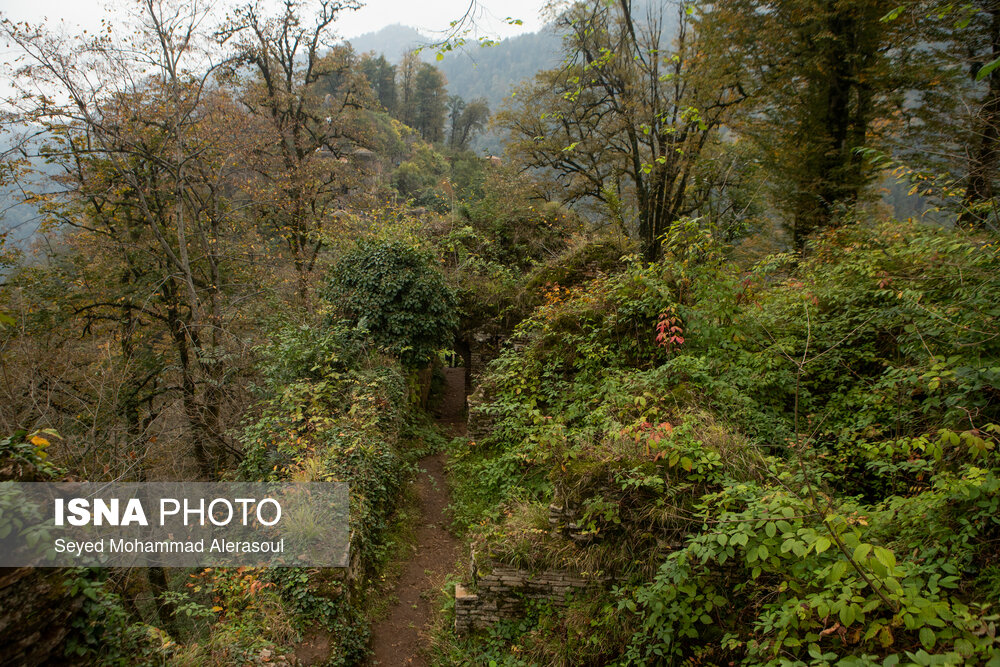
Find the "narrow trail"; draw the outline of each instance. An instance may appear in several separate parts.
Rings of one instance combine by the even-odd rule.
[[[437,453],[419,460],[416,486],[420,515],[412,559],[407,563],[394,589],[396,599],[385,618],[373,626],[373,664],[385,667],[428,665],[423,649],[427,646],[428,625],[433,615],[431,602],[454,563],[459,552],[459,541],[447,530],[448,520],[445,512],[449,502],[444,472],[445,454]],[[464,368],[444,369],[447,383],[438,423],[453,435],[465,434],[463,415],[465,401],[464,382]]]

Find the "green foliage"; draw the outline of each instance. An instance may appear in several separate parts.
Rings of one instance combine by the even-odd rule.
[[[385,56],[380,54],[377,58],[372,54],[363,54],[360,63],[360,67],[379,102],[383,109],[390,114],[396,112],[397,98],[397,93],[395,81],[396,68],[386,60]]]
[[[446,112],[447,95],[444,76],[435,66],[423,62],[417,70],[414,78],[413,89],[410,99],[412,107],[411,118],[413,127],[418,130],[426,141],[434,143],[443,141]]]
[[[314,327],[303,324],[298,326],[279,321],[273,324],[269,343],[256,349],[260,354],[257,367],[264,379],[266,386],[273,390],[305,380],[338,379],[361,362],[364,351],[364,332],[353,329],[345,322],[335,322],[329,327]]]
[[[287,478],[320,481],[348,481],[351,485],[351,523],[355,536],[354,548],[376,563],[381,539],[405,470],[399,454],[393,446],[402,423],[405,400],[405,384],[400,370],[365,352],[359,332],[339,322],[326,330],[288,324],[276,330],[273,343],[258,348],[265,382],[258,414],[244,426],[242,439],[246,453],[239,470],[243,479],[262,480]]]
[[[368,331],[375,344],[397,355],[405,366],[413,368],[425,365],[439,349],[450,345],[457,322],[455,297],[429,254],[399,241],[366,240],[360,242],[340,259],[332,271],[326,298]]]
[[[392,181],[396,190],[415,205],[440,213],[447,213],[460,201],[478,201],[483,195],[483,183],[485,176],[483,159],[468,151],[453,150],[439,152],[426,143],[418,142],[405,161],[401,162],[393,173]]]
[[[568,661],[561,664],[585,664],[577,646],[565,642],[562,634],[550,634],[556,629],[547,624],[553,610],[549,604],[534,600],[526,600],[523,618],[501,621],[493,625],[481,636],[477,636],[458,641],[449,645],[437,647],[436,665],[479,665],[493,667],[525,667],[539,663],[532,661],[532,655],[526,655],[521,646],[516,652],[506,650],[504,646],[527,638],[536,640],[548,636],[552,641],[560,643],[559,653]]]
[[[735,0],[726,4],[706,5],[700,26],[702,46],[715,74],[741,72],[740,87],[748,96],[733,122],[738,132],[758,145],[760,161],[766,166],[774,202],[784,211],[791,242],[801,249],[811,233],[846,221],[875,174],[854,151],[875,145],[888,133],[884,127],[898,118],[904,89],[925,86],[925,81],[914,73],[912,62],[921,60],[914,33],[899,23],[879,21],[898,4],[883,0],[844,1],[821,5],[810,1],[754,2]]]
[[[72,662],[86,661],[93,664],[110,665],[124,667],[128,665],[160,665],[171,656],[177,645],[159,629],[148,624],[132,622],[124,610],[120,596],[110,591],[106,584],[107,571],[96,568],[76,568],[67,570],[64,585],[68,594],[83,596],[83,606],[79,613],[72,617],[64,648],[66,659]]]
[[[275,584],[283,602],[283,607],[292,612],[302,628],[318,625],[328,632],[335,645],[331,647],[331,658],[327,663],[333,665],[352,665],[361,663],[368,657],[368,643],[370,631],[366,621],[356,606],[352,605],[337,586],[333,591],[323,591],[323,577],[317,577],[307,569],[299,568],[268,569],[262,576]]]
[[[486,175],[481,196],[466,200],[457,211],[459,218],[470,227],[477,237],[466,246],[485,260],[514,269],[525,269],[565,248],[570,232],[580,229],[579,220],[573,212],[554,202],[547,202],[533,192],[530,183],[509,169],[491,168]]]
[[[438,211],[446,211],[450,203],[442,190],[438,187],[449,173],[449,166],[445,158],[428,144],[418,143],[408,159],[400,164],[393,174],[393,183],[400,194],[413,200],[415,204],[425,206]]]
[[[543,288],[547,282],[573,281],[570,277],[591,274],[616,263],[622,252],[612,243],[590,243],[589,239],[570,236],[581,228],[577,215],[555,202],[547,202],[535,192],[530,182],[510,170],[490,166],[486,170],[479,195],[464,199],[454,210],[450,224],[437,227],[435,243],[446,259],[445,267],[459,299],[462,332],[490,332],[497,336],[504,336],[542,300]],[[457,171],[460,156],[456,156],[453,165]]]
[[[1000,646],[995,635],[1000,496],[1000,346],[996,329],[1000,260],[994,247],[964,233],[909,224],[888,223],[837,230],[814,242],[806,259],[773,256],[745,269],[732,263],[710,233],[678,226],[665,240],[668,257],[659,264],[630,263],[618,274],[548,293],[547,302],[518,328],[514,345],[491,366],[480,411],[494,421],[489,437],[454,452],[455,515],[482,556],[527,567],[565,568],[611,575],[618,583],[589,612],[594,644],[577,650],[592,664],[912,665],[1000,664]],[[559,649],[526,632],[489,640],[503,656],[533,652],[531,663],[559,662]],[[575,509],[574,541],[548,531],[546,509],[551,501]],[[572,612],[552,610],[543,621],[563,633],[576,626]]]
[[[959,485],[942,485],[943,494],[932,500],[923,494],[908,498],[894,497],[872,507],[847,500],[828,502],[819,507],[793,483],[789,492],[778,490],[775,485],[733,484],[718,494],[702,496],[700,509],[708,517],[706,529],[668,557],[653,582],[630,591],[620,590],[620,609],[633,611],[643,620],[632,642],[628,659],[636,661],[689,655],[692,644],[715,647],[716,657],[742,655],[746,664],[783,665],[810,658],[845,664],[881,664],[886,655],[918,664],[983,664],[999,655],[995,638],[980,629],[996,618],[987,600],[970,601],[962,587],[963,560],[947,542],[938,542],[934,534],[969,509],[969,498],[986,500],[974,515],[978,536],[990,531],[985,515],[998,507],[997,477],[988,473]],[[929,504],[946,510],[927,525],[912,525],[909,518],[920,514]],[[773,480],[792,481],[793,475],[777,469]],[[922,662],[918,654],[936,653],[936,662]]]
[[[484,196],[485,182],[487,177],[484,159],[469,151],[454,151],[449,154],[448,158],[450,166],[450,182],[458,199],[465,201],[476,201]]]
[[[29,434],[26,430],[20,430],[7,437],[0,440],[0,480],[33,481],[45,481],[62,475],[66,472],[52,463],[46,450],[51,444],[48,438],[60,438],[59,434],[51,429],[42,429]]]
[[[389,548],[386,538],[404,477],[410,468],[397,449],[407,396],[402,370],[388,358],[373,353],[367,345],[367,332],[338,321],[325,328],[278,322],[273,325],[272,342],[257,348],[263,379],[258,413],[244,425],[242,437],[246,454],[239,471],[242,478],[262,480],[341,481],[350,483],[352,550],[366,572],[375,571],[385,559]],[[299,633],[316,624],[338,639],[331,647],[331,664],[359,664],[367,654],[368,627],[361,609],[365,591],[349,591],[333,569],[319,573],[293,568],[263,571],[247,582],[245,574],[221,571],[211,579],[215,590],[225,590],[217,604],[225,609],[226,633],[249,637],[261,634],[257,628],[279,613]],[[261,601],[260,590],[275,597]]]

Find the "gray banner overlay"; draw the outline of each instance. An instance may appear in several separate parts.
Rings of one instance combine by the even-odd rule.
[[[4,482],[0,484],[0,567],[117,567],[284,566],[345,567],[349,561],[348,490],[347,483],[30,483]]]

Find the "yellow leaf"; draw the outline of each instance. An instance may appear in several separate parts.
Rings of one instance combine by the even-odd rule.
[[[211,611],[215,612],[219,612],[223,611],[223,607],[219,606],[213,606],[211,609]]]
[[[30,443],[36,446],[41,447],[49,446],[50,442],[46,439],[36,435],[31,438]]]

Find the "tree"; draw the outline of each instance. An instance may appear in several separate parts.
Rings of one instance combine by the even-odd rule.
[[[409,158],[401,163],[393,175],[393,182],[400,194],[408,198],[412,198],[425,205],[425,195],[435,197],[429,191],[434,189],[448,176],[448,161],[431,146],[423,142],[418,141],[414,147]]]
[[[478,98],[467,104],[459,96],[449,97],[449,120],[450,124],[449,145],[454,150],[466,150],[473,137],[484,129],[489,119],[490,113],[486,99]]]
[[[0,111],[0,167],[0,193],[8,203],[0,207],[0,272],[16,264],[19,254],[18,250],[10,241],[19,222],[23,221],[14,220],[17,205],[24,202],[25,196],[18,196],[18,192],[24,192],[20,183],[28,168],[28,162],[24,157],[26,153],[25,138],[14,136],[16,121],[11,113]],[[0,329],[12,323],[2,311],[0,311]]]
[[[397,82],[398,118],[405,124],[415,128],[416,120],[416,78],[422,64],[416,51],[409,51],[404,55],[402,60],[396,69]]]
[[[225,347],[232,315],[229,298],[251,283],[240,241],[243,232],[226,195],[243,161],[236,156],[245,133],[228,97],[208,87],[216,64],[206,57],[204,36],[197,30],[206,17],[198,8],[154,0],[143,0],[138,33],[118,43],[111,33],[75,42],[26,25],[3,21],[2,32],[25,52],[28,63],[17,73],[18,103],[24,121],[44,128],[51,140],[43,156],[60,166],[65,191],[52,199],[51,214],[100,250],[107,266],[93,277],[100,279],[97,289],[85,283],[74,314],[95,321],[116,322],[122,366],[131,372],[122,404],[123,419],[133,425],[139,451],[146,436],[138,409],[159,395],[178,395],[188,424],[195,462],[204,478],[213,477],[223,461],[240,453],[228,436],[226,379],[230,374]],[[143,349],[156,339],[159,354],[147,358]],[[53,92],[66,103],[53,102]]]
[[[671,28],[663,11],[651,5],[643,21],[636,14],[630,0],[611,3],[589,2],[574,6],[559,17],[556,25],[564,34],[564,61],[561,67],[539,73],[534,82],[519,89],[513,104],[498,115],[499,123],[511,132],[510,152],[527,166],[545,169],[554,174],[566,201],[597,201],[625,229],[637,235],[645,259],[653,261],[661,254],[660,238],[674,222],[698,208],[690,196],[691,174],[702,150],[743,96],[739,89],[702,67],[703,59],[690,15],[683,4],[676,4],[677,22]],[[671,33],[674,38],[674,49],[667,48]]]
[[[1000,1],[984,0],[958,5],[937,0],[917,0],[897,9],[886,19],[915,34],[919,41],[925,80],[912,104],[912,130],[902,135],[894,148],[906,160],[933,173],[948,173],[954,182],[964,187],[959,214],[959,223],[1000,230],[995,204],[1000,151]]]
[[[977,101],[973,123],[975,137],[969,151],[968,177],[960,222],[981,226],[992,225],[994,231],[1000,231],[995,204],[997,172],[1000,165],[1000,60],[1000,0],[979,0],[978,5],[979,10],[970,22],[971,29],[965,42],[969,56],[969,73],[977,89],[974,94]]]
[[[381,53],[376,59],[373,53],[364,55],[361,60],[360,65],[382,108],[391,115],[397,112],[396,67],[388,62]]]
[[[303,303],[307,301],[309,278],[324,242],[324,234],[349,191],[358,184],[359,165],[352,161],[358,148],[369,143],[373,127],[366,111],[374,106],[369,86],[350,47],[340,44],[328,48],[335,20],[342,11],[358,7],[356,3],[333,0],[321,0],[315,5],[286,0],[277,16],[264,15],[261,2],[238,7],[218,34],[221,43],[232,45],[234,61],[251,66],[254,76],[242,86],[241,102],[260,122],[262,137],[253,165],[262,182],[261,191],[254,194],[257,213],[286,244],[292,256],[297,276],[297,292]],[[305,14],[312,17],[312,23],[306,23]]]
[[[448,98],[447,104],[449,128],[450,128],[449,137],[449,146],[454,147],[456,138],[456,131],[460,123],[462,114],[466,107],[466,102],[460,95],[453,95]]]
[[[414,80],[413,101],[413,127],[418,130],[426,141],[434,143],[443,141],[447,99],[444,76],[435,66],[426,63],[421,65]]]
[[[755,139],[774,181],[776,200],[786,213],[793,244],[800,249],[812,232],[832,225],[858,202],[875,173],[858,150],[874,146],[888,134],[902,106],[902,95],[907,82],[907,40],[899,28],[881,20],[897,4],[888,0],[796,0],[790,1],[737,0],[709,5],[702,24],[715,69],[739,75],[740,86],[752,97],[735,129]]]

